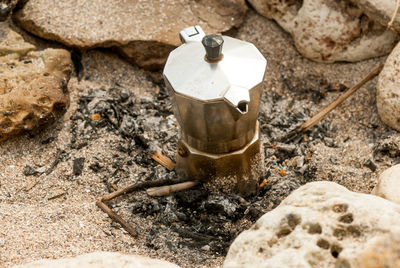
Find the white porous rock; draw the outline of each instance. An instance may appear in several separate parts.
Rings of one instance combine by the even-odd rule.
[[[18,266],[14,268],[69,268],[75,267],[94,268],[112,267],[125,268],[179,268],[179,266],[166,261],[135,255],[129,255],[123,254],[116,252],[95,252],[86,254],[71,258],[67,258],[52,260],[41,260]]]
[[[240,234],[234,241],[230,248],[224,263],[224,268],[256,267],[358,267],[358,254],[364,254],[369,240],[400,230],[400,206],[374,195],[356,193],[348,190],[344,187],[332,182],[313,182],[305,185],[296,190],[283,201],[277,208],[261,217],[250,229]]]
[[[398,204],[400,204],[400,164],[393,166],[383,172],[379,177],[378,183],[373,190],[372,193],[376,195]]]
[[[392,50],[398,37],[394,32],[386,29],[386,27],[372,20],[354,5],[344,0],[305,0],[301,1],[297,0],[292,1],[270,0],[249,0],[250,4],[262,15],[270,19],[274,19],[281,27],[292,35],[296,47],[302,55],[312,60],[320,62],[328,62],[343,61],[354,62],[387,54]]]
[[[356,258],[354,267],[371,268],[381,268],[385,267],[390,268],[400,268],[400,232],[394,232],[377,237],[367,242],[366,249],[360,254]]]
[[[378,113],[382,121],[390,127],[400,131],[400,64],[399,66],[400,58],[400,42],[394,49],[389,56],[386,61],[384,67],[379,76],[377,86],[377,105]]]

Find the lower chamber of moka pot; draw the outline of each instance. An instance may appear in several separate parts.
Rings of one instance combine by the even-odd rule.
[[[259,136],[259,128],[257,123],[255,135],[251,141],[244,147],[239,150],[228,153],[220,154],[213,154],[207,153],[197,150],[190,146],[184,141],[180,141],[178,147],[177,161],[176,170],[179,176],[191,180],[197,180],[202,181],[204,186],[212,192],[222,192],[228,194],[239,194],[243,196],[249,196],[258,192],[258,181],[264,172],[264,166],[263,164],[264,156]]]

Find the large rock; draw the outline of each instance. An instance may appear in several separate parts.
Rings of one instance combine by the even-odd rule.
[[[129,255],[123,254],[116,252],[95,252],[93,253],[86,254],[71,258],[67,258],[54,260],[41,260],[23,265],[17,266],[14,268],[40,268],[60,268],[79,267],[92,268],[107,267],[130,268],[180,268],[176,265],[166,261],[155,259],[134,255]]]
[[[169,52],[176,46],[180,45],[178,33],[184,28],[193,25],[200,25],[206,33],[219,33],[230,29],[241,24],[247,8],[244,0],[223,0],[219,1],[207,0],[194,1],[190,0],[151,1],[129,0],[116,0],[112,1],[94,0],[90,1],[72,0],[57,1],[47,0],[30,0],[16,15],[17,20],[24,29],[46,39],[55,40],[69,46],[84,48],[103,47],[116,47],[118,51],[135,63],[149,69],[160,68],[164,63]]]
[[[396,232],[394,233],[386,234],[378,237],[367,242],[366,248],[361,254],[357,256],[356,260],[354,261],[355,265],[354,267],[371,268],[381,268],[385,267],[390,268],[400,268],[400,233]]]
[[[22,132],[35,129],[52,122],[64,113],[69,102],[69,98],[67,90],[67,85],[71,71],[71,61],[69,52],[62,49],[48,49],[41,51],[35,51],[35,46],[25,42],[21,36],[9,28],[8,22],[0,22],[0,132],[0,141],[16,135]]]
[[[387,54],[391,51],[397,39],[397,35],[383,26],[370,19],[359,9],[344,0],[306,0],[302,1],[258,0],[248,0],[258,12],[263,15],[278,22],[284,29],[292,35],[295,44],[299,52],[304,56],[315,61],[324,62],[346,61],[353,62]]]
[[[254,224],[252,228],[240,234],[231,245],[224,264],[224,268],[243,267],[362,267],[356,265],[358,256],[367,250],[366,242],[370,240],[400,229],[400,206],[376,196],[352,192],[334,182],[312,182],[296,190],[290,195],[274,210],[264,215]]]
[[[396,203],[400,205],[400,164],[398,164],[384,171],[379,177],[378,183],[373,190],[372,193],[376,195]]]
[[[29,43],[25,42],[22,36],[14,31],[10,29],[8,22],[0,22],[0,57],[6,56],[10,54],[11,56],[7,58],[10,58],[21,57],[25,55],[30,51],[36,50],[35,46]],[[6,64],[2,64],[3,68]],[[5,61],[6,58],[1,58]]]
[[[384,67],[379,76],[377,86],[377,103],[378,113],[382,121],[389,126],[399,131],[400,131],[400,68],[399,64],[400,56],[400,42],[392,52],[387,59]]]
[[[395,14],[397,0],[349,0],[356,5],[371,18],[378,22],[382,25],[388,26],[390,21],[391,21],[393,16],[394,16],[393,24],[391,25],[393,29],[400,33],[400,13]]]

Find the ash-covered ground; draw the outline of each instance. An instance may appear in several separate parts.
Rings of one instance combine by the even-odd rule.
[[[114,202],[112,207],[118,211],[124,210],[124,214],[133,213],[151,223],[146,229],[129,222],[145,236],[146,247],[153,249],[168,248],[176,263],[194,250],[200,258],[212,258],[225,255],[233,239],[241,232],[249,228],[260,216],[274,208],[291,192],[307,182],[318,179],[316,166],[311,157],[314,153],[313,146],[322,146],[330,148],[339,148],[334,136],[339,132],[332,122],[324,120],[303,136],[286,143],[287,134],[310,117],[309,105],[317,105],[331,92],[339,94],[347,88],[343,83],[332,84],[322,77],[310,76],[308,82],[298,82],[284,73],[281,81],[288,91],[292,88],[298,89],[288,98],[268,89],[263,95],[259,118],[265,158],[265,163],[259,163],[266,167],[265,173],[259,178],[259,183],[263,186],[257,195],[249,197],[212,193],[200,186],[164,197],[152,197],[142,192],[130,194],[122,203]],[[178,138],[178,125],[172,113],[171,105],[161,73],[153,73],[146,77],[160,89],[154,97],[142,97],[117,84],[107,89],[94,89],[79,95],[77,111],[71,116],[72,128],[71,148],[81,148],[99,137],[102,131],[111,132],[119,138],[119,143],[114,147],[119,152],[111,165],[104,163],[101,158],[94,156],[95,161],[88,167],[98,175],[108,192],[112,192],[119,188],[120,179],[132,176],[129,166],[137,164],[146,170],[138,175],[139,181],[177,178],[176,174],[162,167],[149,157],[157,150],[174,160]],[[391,157],[396,157],[398,153],[396,146],[383,142],[373,148],[375,158],[363,163],[369,170],[376,171],[375,161],[381,160],[376,156],[387,153]],[[333,165],[337,160],[330,156],[329,160]],[[377,126],[367,126],[373,129]]]
[[[177,255],[182,247],[204,251],[204,254],[224,255],[233,239],[242,231],[246,229],[263,214],[277,206],[292,190],[313,179],[315,168],[308,164],[310,157],[308,142],[284,143],[278,141],[283,138],[285,133],[306,119],[304,108],[293,113],[278,102],[275,95],[264,94],[262,111],[260,115],[261,130],[267,162],[259,164],[267,166],[265,174],[259,178],[259,182],[264,185],[259,194],[245,198],[239,196],[211,193],[201,186],[180,192],[167,197],[157,198],[142,194],[133,194],[125,204],[124,208],[152,222],[151,228],[142,230],[146,235],[146,246],[157,249],[165,245]],[[155,98],[137,96],[125,88],[118,85],[108,89],[95,89],[79,96],[77,112],[71,116],[72,128],[71,148],[83,148],[91,141],[96,140],[103,131],[111,132],[119,137],[119,142],[116,147],[118,155],[110,166],[99,157],[94,156],[94,162],[88,167],[99,176],[109,192],[116,190],[121,178],[131,176],[129,166],[136,164],[147,170],[138,175],[140,181],[177,178],[176,174],[161,167],[149,157],[157,150],[173,159],[176,152],[178,132],[177,123],[171,112],[171,103],[164,84],[161,79],[157,79],[160,90]],[[316,139],[323,139],[327,127],[321,126],[311,134]],[[176,243],[170,243],[171,238],[164,232],[171,233],[178,237]],[[79,175],[78,165],[74,161],[75,173]],[[274,171],[279,170],[278,176]],[[79,157],[76,161],[82,161]]]
[[[259,178],[263,186],[258,195],[244,198],[239,196],[211,193],[200,186],[165,197],[150,197],[142,190],[111,201],[111,207],[138,231],[138,237],[134,239],[95,205],[96,198],[135,183],[150,180],[176,178],[175,172],[169,171],[150,158],[153,152],[158,151],[174,160],[179,128],[173,114],[161,73],[146,72],[129,64],[108,51],[91,50],[75,57],[75,73],[68,86],[71,97],[71,105],[63,119],[40,133],[23,136],[2,144],[0,151],[1,184],[0,189],[0,215],[3,220],[0,232],[0,262],[9,265],[45,258],[67,257],[97,250],[114,251],[139,254],[169,260],[183,267],[220,267],[231,241],[241,232],[249,228],[260,216],[276,207],[291,192],[309,181],[320,180],[334,181],[354,191],[369,192],[375,186],[377,175],[387,167],[400,162],[399,135],[382,124],[377,114],[375,100],[375,80],[368,83],[306,134],[285,144],[285,135],[338,97],[347,86],[353,85],[378,63],[383,62],[385,57],[354,63],[321,64],[309,61],[298,54],[289,35],[274,23],[250,11],[240,29],[231,32],[232,36],[254,43],[268,60],[268,66],[259,118],[265,157],[265,174]],[[58,196],[60,190],[65,193]]]

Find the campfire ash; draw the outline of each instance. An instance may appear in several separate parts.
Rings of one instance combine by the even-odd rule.
[[[287,109],[290,104],[287,99],[277,96],[263,95],[260,114],[261,136],[264,146],[266,173],[258,179],[262,187],[257,195],[250,196],[245,199],[237,195],[228,195],[208,192],[202,185],[164,197],[151,197],[143,192],[136,192],[129,195],[129,199],[121,203],[116,201],[112,203],[112,209],[120,211],[129,211],[144,218],[152,223],[150,229],[145,229],[130,222],[138,232],[146,237],[148,247],[155,249],[166,243],[169,249],[177,254],[185,254],[183,248],[198,251],[209,257],[225,254],[233,238],[249,227],[264,213],[274,208],[292,191],[313,178],[314,167],[309,165],[309,142],[300,142],[280,143],[274,141],[306,119],[307,110],[299,103]],[[137,175],[144,182],[160,179],[173,179],[178,177],[175,172],[162,167],[150,157],[158,150],[173,160],[178,140],[177,124],[171,112],[171,104],[167,96],[165,87],[161,81],[159,94],[154,98],[141,98],[119,85],[106,90],[98,89],[80,95],[78,109],[72,117],[73,123],[73,136],[70,146],[77,149],[84,148],[88,141],[98,139],[103,131],[111,132],[120,137],[120,144],[104,146],[117,146],[120,155],[111,163],[107,163],[94,155],[95,162],[89,166],[103,181],[110,193],[115,191],[121,178],[133,176],[129,172],[129,167],[135,163],[148,171]],[[314,142],[329,138],[330,125],[320,124],[311,133],[309,140]]]

